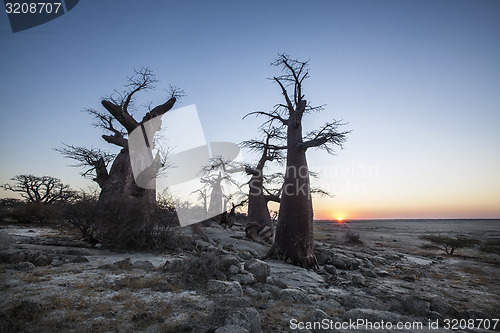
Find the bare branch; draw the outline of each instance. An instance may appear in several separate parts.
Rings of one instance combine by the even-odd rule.
[[[334,154],[333,146],[339,146],[342,150],[343,144],[346,140],[346,135],[352,131],[338,131],[338,127],[345,125],[339,121],[333,121],[324,125],[321,129],[309,132],[306,136],[304,142],[299,144],[300,148],[307,149],[313,147],[315,147],[326,150],[330,154]]]

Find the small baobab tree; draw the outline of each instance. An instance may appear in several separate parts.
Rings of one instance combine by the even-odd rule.
[[[274,128],[260,128],[264,135],[264,139],[255,139],[242,142],[242,146],[247,148],[251,151],[260,153],[260,158],[255,166],[246,165],[245,172],[252,177],[249,182],[247,226],[245,230],[248,237],[253,240],[259,242],[263,240],[260,234],[267,226],[270,231],[265,233],[267,240],[272,240],[274,228],[269,210],[267,205],[269,201],[279,202],[279,195],[268,190],[265,187],[266,178],[264,174],[264,168],[267,162],[275,161],[279,163],[283,162],[283,156],[282,151],[287,147],[281,146],[277,146],[274,141],[286,139],[280,128],[272,127]]]
[[[268,117],[267,124],[282,127],[286,132],[286,170],[281,195],[278,223],[273,244],[265,257],[280,256],[285,260],[290,259],[292,263],[308,268],[317,267],[317,262],[313,252],[313,211],[311,194],[310,179],[306,155],[306,151],[311,148],[323,149],[332,154],[335,146],[341,146],[345,142],[348,131],[339,131],[339,127],[344,124],[336,120],[327,123],[320,128],[304,135],[302,124],[304,115],[323,110],[325,106],[313,106],[305,99],[304,90],[304,82],[309,76],[308,62],[290,58],[287,54],[280,54],[272,65],[281,69],[281,75],[271,78],[278,86],[285,102],[277,104],[270,112],[257,111],[250,114]]]

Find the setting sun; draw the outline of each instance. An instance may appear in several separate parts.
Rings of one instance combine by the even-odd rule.
[[[337,220],[339,222],[343,222],[343,218],[342,217],[338,217]]]

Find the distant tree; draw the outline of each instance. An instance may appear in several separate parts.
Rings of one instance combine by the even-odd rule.
[[[155,145],[146,138],[146,144],[149,149],[144,155],[153,161],[144,174],[151,186],[146,189],[137,185],[133,176],[128,139],[128,135],[138,127],[142,127],[143,133],[148,121],[162,115],[171,109],[179,97],[183,95],[183,91],[171,86],[169,93],[169,98],[166,102],[151,109],[138,121],[133,114],[135,110],[133,104],[137,93],[154,89],[157,82],[155,75],[147,68],[142,68],[129,77],[124,91],[117,92],[103,99],[101,103],[107,112],[91,109],[85,110],[96,119],[94,126],[102,129],[107,133],[101,136],[106,142],[122,148],[116,156],[94,148],[86,148],[69,145],[56,149],[65,156],[79,162],[76,166],[87,168],[82,175],[87,176],[91,175],[101,189],[95,226],[97,236],[102,242],[113,243],[119,233],[122,242],[128,237],[123,231],[126,222],[129,230],[138,230],[146,232],[151,229],[151,217],[156,205],[156,196],[155,177],[165,163],[158,154],[153,159],[152,150]],[[110,170],[106,166],[113,160]],[[134,220],[129,217],[133,212]],[[132,222],[139,225],[132,227]],[[131,233],[129,237],[137,237]]]
[[[462,236],[455,237],[451,237],[440,235],[423,235],[419,237],[432,243],[430,244],[426,244],[421,247],[425,248],[438,249],[445,251],[449,255],[453,255],[455,250],[461,248],[468,248],[473,247],[480,243],[479,240]]]
[[[12,178],[13,184],[5,184],[1,185],[3,189],[19,193],[28,203],[31,203],[45,205],[53,203],[65,203],[75,198],[76,194],[69,186],[62,183],[60,179],[49,176],[36,176],[29,174],[24,174],[22,175],[17,175]]]
[[[303,88],[304,80],[309,77],[308,62],[293,59],[282,53],[272,64],[282,70],[282,74],[271,79],[278,84],[285,101],[276,105],[271,112],[258,111],[251,114],[268,117],[267,124],[277,124],[286,130],[286,147],[287,157],[285,177],[281,195],[278,223],[273,245],[265,257],[278,256],[285,260],[290,259],[293,263],[309,269],[318,266],[313,250],[313,213],[309,174],[306,152],[309,148],[316,148],[323,149],[332,154],[335,146],[341,146],[345,142],[347,131],[338,131],[342,123],[336,120],[327,123],[317,130],[313,130],[304,136],[302,128],[302,121],[304,116],[312,112],[320,112],[324,106],[312,106],[306,101]]]
[[[264,135],[264,139],[255,139],[242,142],[242,146],[248,148],[252,151],[260,153],[260,158],[255,166],[246,165],[245,172],[252,177],[249,182],[247,225],[245,231],[248,237],[257,242],[268,241],[272,241],[274,228],[269,210],[267,205],[269,201],[280,202],[279,193],[272,193],[265,188],[264,184],[266,180],[264,173],[264,168],[267,162],[275,161],[282,162],[283,158],[282,151],[286,148],[282,146],[278,147],[274,141],[286,139],[280,128],[261,128]],[[265,233],[267,239],[262,239],[260,234],[267,226],[270,230]]]

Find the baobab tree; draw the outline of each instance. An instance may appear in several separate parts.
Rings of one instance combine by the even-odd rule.
[[[302,127],[303,117],[313,112],[318,112],[324,109],[324,106],[313,106],[305,99],[303,82],[309,77],[308,62],[290,58],[287,54],[280,54],[272,65],[281,69],[283,74],[271,78],[280,89],[284,102],[277,104],[270,112],[260,111],[252,112],[251,114],[268,117],[266,124],[283,127],[286,132],[286,168],[280,203],[278,223],[273,244],[265,257],[279,256],[286,260],[290,259],[292,263],[308,268],[317,267],[317,262],[313,252],[313,211],[311,195],[310,178],[306,155],[306,151],[311,148],[323,149],[332,154],[335,146],[341,146],[345,142],[348,131],[339,131],[339,127],[344,124],[337,120],[328,122],[320,128],[304,135]]]
[[[264,139],[255,139],[242,142],[242,146],[250,149],[250,151],[258,152],[261,154],[258,162],[254,167],[247,165],[245,169],[246,173],[251,176],[249,183],[247,223],[245,230],[248,237],[257,242],[272,240],[274,228],[269,210],[267,205],[269,201],[279,202],[279,195],[266,190],[264,186],[265,179],[264,172],[264,168],[267,162],[276,161],[280,163],[283,159],[282,151],[287,147],[281,146],[277,146],[273,141],[286,139],[280,128],[273,127],[271,128],[260,128],[264,135]],[[266,232],[266,239],[262,239],[260,235],[261,231],[268,226],[270,232]]]
[[[20,175],[17,175],[10,179],[15,183],[11,184],[7,183],[0,186],[4,189],[14,192],[20,193],[21,197],[25,199],[27,203],[30,203],[38,205],[46,205],[56,203],[66,203],[76,198],[76,192],[67,185],[63,184],[59,178],[48,176],[36,176],[29,174],[24,174]]]
[[[149,120],[162,116],[173,107],[178,97],[184,93],[175,87],[170,88],[168,101],[149,110],[140,121],[131,114],[134,109],[133,103],[137,93],[153,89],[157,81],[155,75],[147,68],[135,69],[135,74],[129,78],[124,91],[115,93],[100,102],[107,112],[91,109],[85,110],[97,120],[93,125],[107,132],[102,137],[105,141],[121,148],[120,152],[114,156],[97,149],[91,148],[77,147],[70,145],[58,149],[64,156],[80,162],[77,166],[87,166],[84,175],[93,174],[93,179],[101,188],[99,199],[99,211],[95,227],[97,237],[103,242],[114,243],[124,229],[123,223],[130,222],[131,216],[134,215],[136,227],[143,231],[149,228],[151,214],[156,204],[155,176],[164,163],[160,156],[152,157],[154,143],[147,141],[153,139],[151,135],[145,139],[148,148],[144,153],[146,158],[152,161],[148,171],[149,177],[146,181],[150,183],[146,188],[137,185],[132,170],[128,136],[136,129],[140,127],[144,134]],[[110,170],[108,171],[107,165],[113,160]]]

